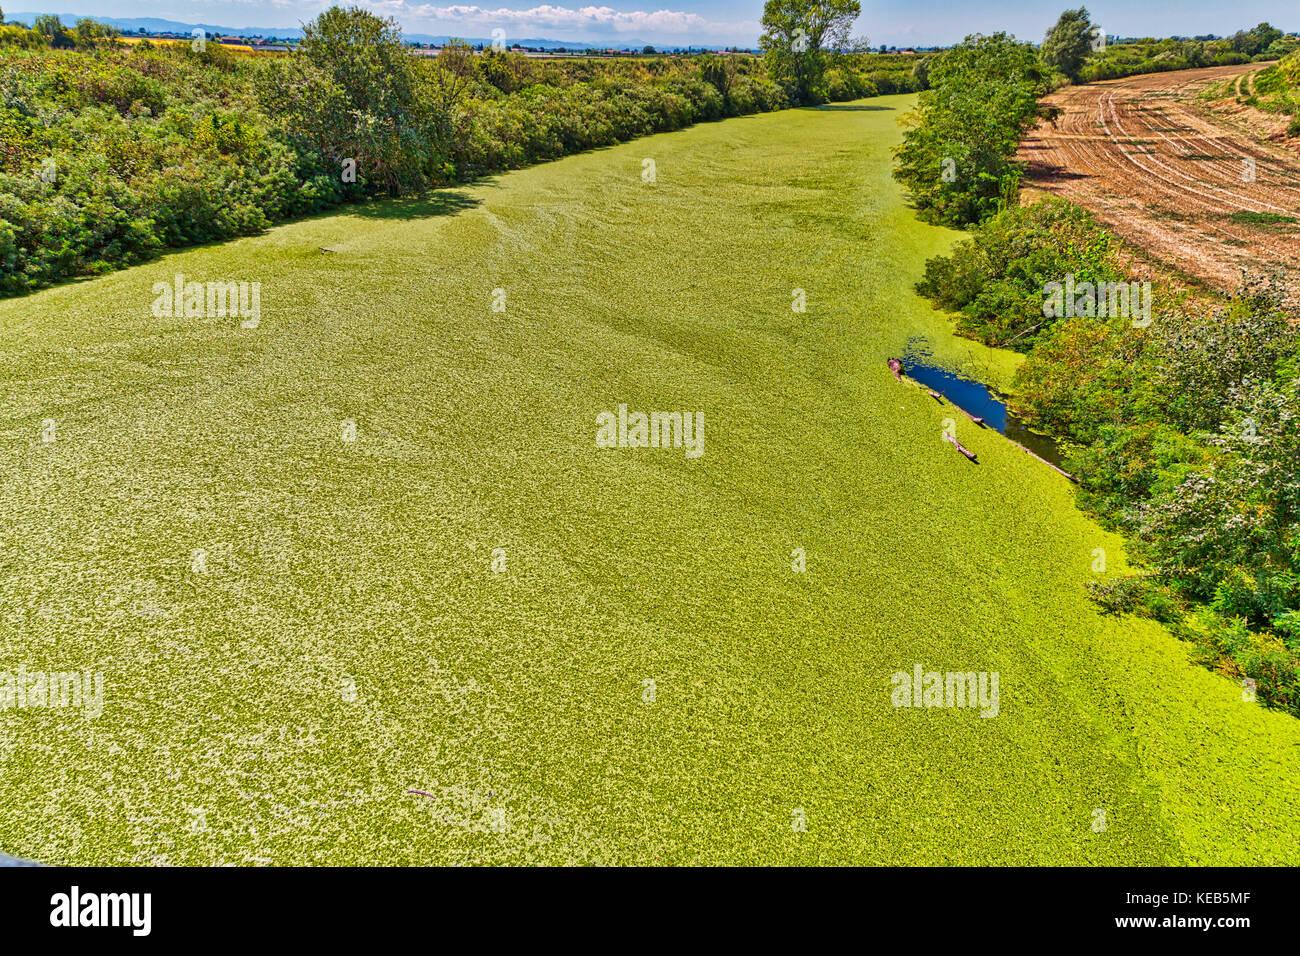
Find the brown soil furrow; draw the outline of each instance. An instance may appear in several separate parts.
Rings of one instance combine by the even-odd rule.
[[[1022,143],[1020,158],[1028,164],[1027,186],[1066,197],[1087,208],[1124,239],[1191,275],[1226,289],[1236,286],[1242,269],[1278,265],[1300,279],[1300,226],[1277,217],[1300,218],[1300,157],[1205,110],[1195,97],[1207,82],[1228,78],[1239,80],[1259,67],[1243,65],[1135,77],[1061,89],[1047,100],[1063,111],[1055,126],[1043,122]],[[1247,160],[1254,161],[1255,180],[1246,181]]]
[[[1224,159],[1224,180],[1233,183],[1239,194],[1245,183],[1242,178],[1242,160],[1249,158],[1256,160],[1256,182],[1249,184],[1252,191],[1271,188],[1276,191],[1280,201],[1290,202],[1289,206],[1282,207],[1281,211],[1288,213],[1295,212],[1300,201],[1300,187],[1293,183],[1271,180],[1268,176],[1277,155],[1275,150],[1256,143],[1237,130],[1226,136],[1221,133],[1223,126],[1211,124],[1200,114],[1189,110],[1181,112],[1188,122],[1206,130],[1198,135],[1197,142],[1202,149],[1211,146],[1226,146],[1236,151],[1236,155]],[[1243,194],[1243,200],[1249,201],[1251,197]]]
[[[1258,199],[1246,199],[1234,191],[1212,185],[1175,168],[1153,159],[1151,167],[1139,162],[1130,154],[1124,154],[1132,163],[1150,174],[1172,189],[1185,191],[1206,200],[1208,208],[1215,208],[1217,203],[1225,202],[1238,211],[1271,211],[1281,214],[1289,213],[1289,209]],[[1125,130],[1120,110],[1114,104],[1115,92],[1110,92],[1103,100],[1101,106],[1103,116],[1106,108],[1110,109],[1116,125],[1126,138],[1135,139],[1140,137]],[[1156,168],[1190,183],[1195,183],[1220,195],[1215,197],[1199,189],[1175,181],[1168,176],[1162,176],[1156,172]],[[1206,144],[1204,139],[1188,141],[1204,150]],[[1271,207],[1266,210],[1252,209],[1255,204]]]

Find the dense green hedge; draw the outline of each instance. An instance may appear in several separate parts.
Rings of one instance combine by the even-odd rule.
[[[337,189],[321,197],[303,174],[302,161],[257,110],[246,84],[217,48],[209,56],[143,46],[82,52],[8,47],[0,53],[0,293],[15,295],[67,276],[98,273],[143,259],[158,249],[255,232],[277,218],[311,210],[339,198]]]
[[[198,52],[188,43],[126,43],[78,24],[77,34],[52,27],[50,36],[12,25],[0,27],[0,295],[17,295],[71,276],[97,274],[145,259],[161,249],[255,233],[271,223],[374,194],[394,195],[448,184],[703,121],[792,106],[756,56],[534,60],[515,54],[455,47],[441,57],[412,56],[393,24],[357,10],[331,9],[311,23],[301,52],[286,56],[241,54],[211,42]],[[817,98],[839,100],[915,88],[911,56],[858,54],[839,57],[833,79]],[[356,161],[355,182],[342,171],[346,161]]]
[[[625,79],[605,78],[561,87],[535,84],[514,93],[476,100],[467,111],[467,122],[451,153],[456,174],[470,176],[493,170],[513,168],[586,149],[613,144],[657,132],[674,130],[701,121],[781,108],[788,104],[780,88],[764,77],[739,77],[726,97],[703,79],[685,77],[652,84],[629,83]]]
[[[1248,63],[1260,57],[1267,58],[1276,54],[1252,54],[1233,49],[1230,40],[1213,41],[1179,40],[1167,38],[1159,40],[1145,40],[1132,43],[1109,45],[1105,50],[1095,53],[1082,68],[1080,79],[1085,82],[1120,78],[1136,75],[1214,66],[1221,66]]]
[[[988,221],[971,227],[972,238],[957,244],[950,254],[929,260],[918,290],[938,306],[956,314],[957,329],[963,334],[995,346],[1027,351],[1049,326],[1043,312],[1044,285],[1071,274],[1079,284],[1118,281],[1123,277],[1115,260],[1115,242],[1107,231],[1099,228],[1090,213],[1066,201],[1050,197],[1032,206],[1011,206]]]

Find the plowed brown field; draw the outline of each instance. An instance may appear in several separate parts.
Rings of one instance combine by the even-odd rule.
[[[1294,295],[1300,275],[1300,156],[1214,114],[1197,95],[1208,82],[1260,69],[1258,64],[1154,74],[1063,88],[1046,100],[1064,111],[1055,124],[1041,123],[1022,144],[1019,157],[1028,163],[1027,186],[1067,198],[1087,208],[1124,239],[1183,272],[1224,290],[1237,287],[1242,269],[1277,265],[1285,268]]]

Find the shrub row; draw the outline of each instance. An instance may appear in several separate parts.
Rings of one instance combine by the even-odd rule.
[[[930,260],[920,290],[942,307],[959,310],[959,331],[994,342],[1020,328],[1026,356],[1015,377],[1013,404],[1019,415],[1063,441],[1070,457],[1067,466],[1079,479],[1079,504],[1128,537],[1131,555],[1145,570],[1091,589],[1105,610],[1155,617],[1198,646],[1203,661],[1235,679],[1252,681],[1261,699],[1300,716],[1300,319],[1285,309],[1278,283],[1269,278],[1252,278],[1233,297],[1191,299],[1157,284],[1150,326],[1135,325],[1130,316],[1065,315],[1044,321],[1042,283],[1073,274],[1081,281],[1112,281],[1122,272],[1117,243],[1082,210],[1058,199],[1047,199],[1025,208],[1007,208],[976,229],[950,255]]]
[[[161,249],[255,233],[269,224],[375,194],[394,195],[446,184],[705,121],[791,106],[786,92],[766,74],[761,58],[744,56],[540,61],[494,50],[480,55],[455,44],[435,58],[417,58],[404,46],[394,25],[357,10],[330,9],[310,24],[300,52],[286,56],[240,53],[211,42],[196,52],[189,43],[127,43],[91,29],[43,34],[14,25],[0,27],[0,295],[18,295],[68,277],[97,274],[151,257]],[[915,88],[909,57],[859,54],[840,58],[819,99],[841,100]]]

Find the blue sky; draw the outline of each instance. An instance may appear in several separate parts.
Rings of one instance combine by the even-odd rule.
[[[504,30],[507,38],[538,37],[592,41],[638,39],[653,43],[755,45],[763,0],[597,0],[597,6],[569,0],[374,0],[351,1],[396,18],[408,32],[488,37],[494,27]],[[968,33],[1006,30],[1023,39],[1038,40],[1062,10],[1080,0],[862,0],[863,13],[854,33],[867,35],[875,45],[938,45],[956,42]],[[1300,31],[1300,5],[1294,0],[1249,0],[1230,4],[1220,0],[1108,0],[1087,5],[1095,20],[1111,35],[1227,34],[1266,20],[1289,32]],[[227,26],[295,26],[330,4],[332,0],[48,0],[2,0],[11,11],[38,11],[119,17],[154,17]]]

